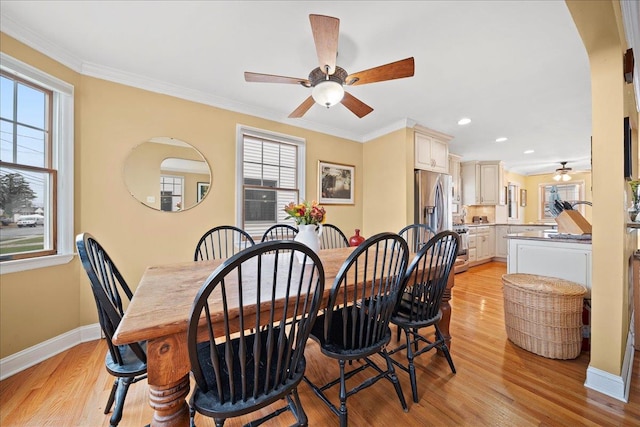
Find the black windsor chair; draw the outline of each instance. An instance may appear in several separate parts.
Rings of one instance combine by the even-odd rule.
[[[276,240],[293,240],[298,232],[297,228],[287,224],[275,224],[269,228],[265,231],[262,237],[261,242]]]
[[[421,247],[425,244],[436,234],[432,228],[425,224],[416,223],[407,226],[400,230],[398,234],[406,240],[411,253],[417,253]]]
[[[330,224],[322,224],[322,233],[320,237],[320,249],[331,249],[349,247],[349,242],[347,238],[344,234],[339,228],[334,225]]]
[[[423,246],[436,234],[431,227],[425,224],[415,223],[407,226],[400,230],[398,234],[406,240],[409,247],[410,253],[417,253],[420,249]],[[396,331],[397,339],[399,340],[401,332],[401,328],[398,326]]]
[[[300,426],[307,426],[307,418],[299,400],[297,387],[303,377],[306,365],[304,349],[319,309],[324,287],[324,269],[318,256],[306,246],[294,241],[274,241],[259,243],[231,257],[215,270],[202,286],[195,299],[190,315],[188,330],[188,349],[195,385],[190,401],[192,423],[196,411],[215,420],[216,426],[223,426],[225,419],[250,413],[282,399],[287,399],[287,405],[247,425],[258,425],[290,409]],[[302,252],[313,263],[301,264],[295,256]],[[215,310],[215,316],[223,320],[217,324],[211,321]]]
[[[443,231],[435,236],[425,245],[417,253],[408,268],[405,277],[405,290],[390,321],[404,330],[406,338],[406,343],[390,351],[390,356],[406,348],[407,364],[399,363],[395,357],[392,362],[403,370],[409,373],[410,377],[414,402],[418,402],[417,385],[414,358],[434,348],[440,349],[446,358],[452,372],[456,372],[447,344],[438,324],[442,316],[440,305],[451,272],[457,255],[459,240],[457,233],[450,231]],[[435,340],[431,341],[419,333],[419,329],[433,325],[435,329]],[[419,349],[419,343],[427,344]]]
[[[408,260],[408,250],[406,242],[397,233],[380,233],[368,239],[356,248],[344,263],[335,279],[324,314],[319,315],[310,336],[319,343],[322,354],[339,362],[340,377],[322,386],[315,385],[306,375],[305,380],[317,395],[340,419],[340,426],[346,427],[348,418],[346,400],[354,394],[374,384],[380,379],[385,378],[391,381],[404,410],[408,411],[401,387],[385,348],[391,337],[389,321],[402,291],[403,280]],[[348,391],[345,382],[354,375],[368,368],[373,368],[376,375],[370,377]],[[339,405],[335,405],[328,399],[326,391],[339,383]],[[378,353],[382,354],[386,361],[386,368],[380,368],[370,356]],[[345,367],[347,360],[352,367],[347,373]],[[354,286],[353,290],[346,290],[347,285]]]
[[[233,226],[225,225],[215,227],[207,231],[200,239],[196,247],[194,255],[194,261],[227,258],[255,244],[254,240],[248,233],[241,229]]]
[[[111,340],[124,314],[123,303],[123,296],[130,300],[133,294],[108,254],[90,233],[83,233],[76,236],[76,245],[81,262],[89,278],[97,308],[99,322],[109,349],[105,358],[105,366],[107,371],[116,378],[112,387],[104,412],[107,415],[113,406],[113,413],[110,419],[110,425],[114,427],[118,425],[122,417],[124,402],[130,385],[134,383],[147,378],[146,351],[146,342],[115,346]]]

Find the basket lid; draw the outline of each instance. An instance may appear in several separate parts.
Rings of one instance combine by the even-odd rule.
[[[587,290],[584,286],[568,280],[553,277],[530,274],[522,273],[512,273],[502,275],[503,283],[511,285],[534,292],[548,293],[553,294],[575,296],[587,294]]]

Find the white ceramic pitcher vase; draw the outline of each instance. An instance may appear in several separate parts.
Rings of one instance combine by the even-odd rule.
[[[309,224],[307,225],[298,225],[298,232],[294,240],[304,244],[310,248],[317,254],[320,249],[320,237],[322,233],[322,224],[317,225],[313,224]],[[296,255],[300,263],[304,262],[304,254],[300,252],[296,252]],[[311,259],[307,258],[307,263],[312,263]],[[316,226],[318,229],[316,232]]]

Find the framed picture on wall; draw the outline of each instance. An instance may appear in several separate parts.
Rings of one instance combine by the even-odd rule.
[[[197,202],[200,202],[206,195],[209,189],[210,183],[202,182],[198,182],[197,185]]]
[[[521,189],[520,192],[520,206],[522,207],[526,207],[527,205],[527,190],[525,189]]]
[[[324,161],[319,161],[318,166],[318,191],[320,204],[354,204],[355,166],[349,165],[332,163]]]

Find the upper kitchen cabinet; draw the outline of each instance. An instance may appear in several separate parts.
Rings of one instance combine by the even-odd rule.
[[[504,169],[502,161],[470,161],[461,163],[462,195],[463,205],[504,205],[506,201],[504,187]]]
[[[448,144],[453,137],[427,128],[419,126],[415,126],[414,138],[415,148],[415,168],[442,173],[449,173],[449,167]]]
[[[461,156],[449,153],[449,173],[452,177],[452,203],[455,205],[460,205],[462,201],[461,180]],[[458,212],[456,209],[454,212]]]

